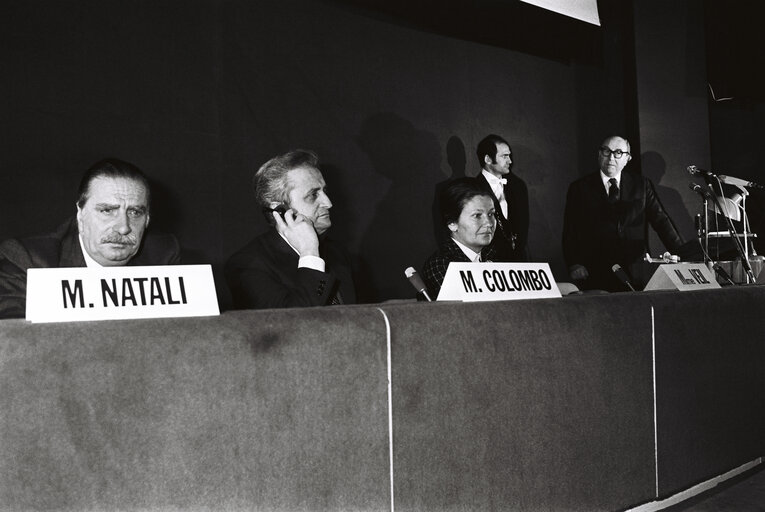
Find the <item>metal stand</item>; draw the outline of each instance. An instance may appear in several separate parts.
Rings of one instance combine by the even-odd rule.
[[[742,212],[744,231],[743,236],[744,242],[743,245],[734,227],[730,218],[728,209],[724,207],[719,196],[712,191],[712,196],[715,202],[717,212],[723,216],[727,224],[729,235],[733,240],[744,269],[746,274],[746,280],[747,284],[755,283],[755,279],[749,258],[748,247],[748,225],[745,207],[745,200],[748,192],[740,186],[736,186],[742,191]],[[708,249],[708,224],[705,227],[706,244]],[[705,220],[707,217],[706,210],[707,202],[705,197]],[[708,186],[712,188],[712,184],[708,182]],[[722,195],[722,188],[720,184],[720,191]]]

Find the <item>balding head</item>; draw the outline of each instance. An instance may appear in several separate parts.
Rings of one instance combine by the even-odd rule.
[[[605,175],[609,177],[614,177],[618,176],[626,165],[631,159],[629,140],[619,136],[612,136],[605,139],[599,148],[598,159],[600,171]]]

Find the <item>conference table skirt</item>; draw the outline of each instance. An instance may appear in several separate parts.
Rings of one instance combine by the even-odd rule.
[[[484,303],[429,303],[405,302],[320,308],[227,312],[217,317],[40,324],[11,320],[0,321],[0,510],[372,510],[426,510],[617,510],[660,499],[762,456],[764,427],[765,287],[743,286],[710,291],[629,293]]]

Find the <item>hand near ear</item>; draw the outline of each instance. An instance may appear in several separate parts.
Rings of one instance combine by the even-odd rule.
[[[312,222],[302,215],[297,213],[293,209],[288,209],[284,214],[284,218],[277,212],[273,212],[277,230],[301,256],[305,256],[309,255],[319,257],[319,243],[318,236]]]

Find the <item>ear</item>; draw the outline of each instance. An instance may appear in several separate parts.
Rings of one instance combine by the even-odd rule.
[[[278,206],[283,206],[287,208],[288,209],[290,208],[288,204],[286,202],[282,202],[272,201],[269,204],[269,208],[273,209],[277,207]]]
[[[78,227],[78,232],[81,232],[82,214],[82,210],[80,206],[76,203],[75,203],[77,211],[76,218],[77,223]]]
[[[147,212],[146,217],[144,229],[149,226],[150,220],[150,214],[148,213]]]
[[[485,155],[484,158],[484,162],[486,165],[494,163],[489,155]]]
[[[454,233],[455,232],[459,229],[458,228],[457,223],[453,222],[452,222],[447,225],[449,230]]]

